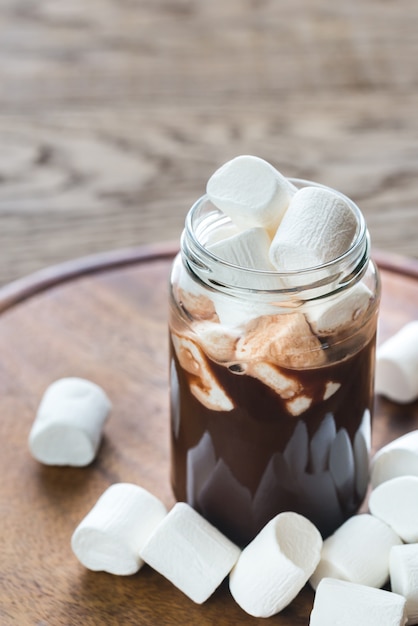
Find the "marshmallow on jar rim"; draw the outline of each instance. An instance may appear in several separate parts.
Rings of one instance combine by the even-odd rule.
[[[376,354],[376,364],[375,391],[398,403],[409,403],[418,397],[418,320],[410,322],[404,326],[394,335],[378,347]]]
[[[330,189],[319,186],[307,186],[298,190],[292,198],[274,237],[270,249],[270,261],[280,272],[293,271],[299,271],[320,266],[336,259],[349,250],[354,240],[357,230],[357,216],[345,197]]]
[[[88,380],[76,377],[69,377],[57,380],[48,387],[43,396],[30,432],[28,442],[30,451],[34,458],[44,464],[61,466],[66,465],[78,467],[85,466],[92,462],[100,445],[103,427],[111,408],[111,403],[103,389],[96,384]]]
[[[409,475],[418,476],[418,430],[414,430],[390,442],[378,450],[372,459],[370,467],[371,484],[373,488],[386,481],[400,476]]]
[[[259,226],[271,231],[277,228],[283,214],[286,210],[294,190],[293,185],[277,170],[268,162],[258,157],[250,155],[241,155],[229,161],[219,168],[209,179],[206,190],[211,202],[229,217],[239,228],[244,229]]]

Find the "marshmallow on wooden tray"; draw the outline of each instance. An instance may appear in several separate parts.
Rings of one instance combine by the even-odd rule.
[[[231,573],[229,582],[231,594],[244,611],[255,617],[268,617],[277,613],[287,606],[296,596],[306,583],[319,561],[322,542],[321,534],[312,523],[301,515],[291,512],[286,512],[278,515],[269,522],[243,551]]]
[[[406,622],[406,616],[405,599],[401,595],[384,590],[330,578],[325,578],[320,582],[315,596],[313,608],[310,617],[309,626],[359,626],[404,626]]]
[[[140,552],[141,556],[150,566],[169,580],[193,601],[199,604],[207,600],[230,572],[240,554],[240,549],[191,507],[186,503],[178,502],[155,530]]]
[[[368,514],[362,514],[351,517],[330,536],[324,542],[319,564],[310,580],[311,585],[315,589],[323,578],[331,577],[373,587],[382,587],[389,577],[389,554],[392,546],[401,544],[401,540],[394,530],[381,520]]]
[[[167,513],[165,506],[159,499],[144,489],[136,485],[128,483],[116,483],[108,488],[101,496],[91,510],[74,531],[71,541],[72,550],[83,565],[90,570],[106,572],[119,575],[130,575],[136,573],[145,562],[140,558],[140,550],[159,522],[164,518]]]
[[[262,159],[251,155],[241,155],[224,164],[209,179],[206,190],[209,197],[213,204],[227,215],[242,229],[260,226],[268,230],[275,229],[288,205],[294,189],[290,182],[270,164]]]
[[[42,399],[29,435],[29,447],[32,454],[38,461],[48,465],[58,465],[85,466],[92,462],[98,449],[101,439],[103,426],[110,410],[111,404],[104,391],[96,384],[84,379],[74,377],[57,380],[48,387]]]
[[[371,493],[369,497],[369,510],[375,517],[381,519],[392,528],[405,543],[413,543],[418,542],[418,476],[400,476],[384,482],[377,486]]]
[[[286,271],[301,270],[318,266],[337,258],[343,253],[348,250],[354,238],[357,227],[357,218],[347,201],[335,192],[325,188],[312,186],[299,189],[293,197],[273,239],[270,249],[270,259],[273,265],[280,271]]]
[[[414,430],[390,442],[377,451],[371,462],[371,484],[373,488],[386,481],[400,476],[411,475],[418,476],[418,430]]]
[[[418,397],[418,321],[414,321],[405,325],[394,335],[378,347],[376,355],[376,368],[375,391],[398,403],[409,403]]]
[[[408,624],[418,624],[418,544],[410,544],[393,547],[390,553],[390,581],[392,591],[406,597],[406,607],[408,618]]]

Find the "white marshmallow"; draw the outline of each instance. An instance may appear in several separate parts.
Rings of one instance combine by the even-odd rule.
[[[268,617],[277,613],[287,606],[296,596],[305,584],[319,561],[322,542],[321,534],[312,523],[302,516],[292,512],[286,512],[278,515],[269,522],[265,526],[250,544],[246,546],[231,573],[229,582],[231,594],[244,611],[255,617]]]
[[[193,324],[193,330],[198,338],[198,342],[206,354],[214,361],[220,363],[227,363],[235,360],[235,347],[240,334],[236,329],[230,329],[218,323],[204,321]]]
[[[270,259],[273,265],[280,271],[302,270],[318,266],[337,258],[348,249],[352,243],[357,227],[357,219],[347,200],[333,191],[325,188],[312,186],[299,189],[293,197],[273,239],[270,249]]]
[[[376,355],[376,368],[375,391],[396,402],[403,403],[409,403],[418,397],[418,321],[414,321],[405,325],[394,335],[380,346],[378,347]]]
[[[253,363],[248,363],[246,370],[247,374],[259,380],[269,387],[284,399],[289,399],[294,397],[301,389],[300,383],[295,379],[286,376],[275,366],[262,361],[256,361]]]
[[[362,514],[351,517],[330,536],[324,542],[319,564],[310,580],[311,585],[315,589],[322,578],[331,577],[373,587],[382,587],[388,579],[389,573],[389,552],[393,545],[397,545],[401,543],[399,536],[385,523],[379,519],[368,514]]]
[[[222,325],[231,329],[241,329],[249,322],[265,315],[271,315],[276,314],[280,311],[277,306],[271,304],[271,297],[263,298],[263,294],[258,294],[255,299],[253,292],[248,295],[251,297],[242,297],[231,292],[221,293],[220,291],[213,296],[213,301],[217,317]]]
[[[262,159],[251,155],[241,155],[226,163],[215,172],[208,181],[206,191],[213,204],[226,214],[242,229],[260,226],[268,230],[275,229],[288,205],[294,188],[287,179],[270,164]]]
[[[28,441],[31,454],[39,461],[48,465],[56,465],[85,466],[92,462],[97,452],[101,439],[103,426],[107,418],[111,407],[111,403],[103,390],[96,384],[84,379],[74,377],[57,380],[49,386],[43,396],[30,432]]]
[[[269,261],[269,249],[271,240],[266,230],[260,227],[253,227],[240,232],[224,240],[219,241],[209,246],[208,250],[224,262],[218,264],[216,270],[216,283],[247,289],[266,290],[283,288],[283,284],[274,267]]]
[[[373,488],[386,481],[399,476],[410,475],[418,476],[418,430],[414,430],[392,441],[377,451],[371,462],[371,484]]]
[[[181,366],[187,372],[193,375],[193,379],[189,383],[190,391],[203,405],[212,410],[225,411],[231,411],[234,407],[233,403],[218,382],[210,370],[206,357],[200,348],[195,342],[188,338],[171,333],[174,349]]]
[[[343,328],[355,321],[367,311],[372,295],[370,289],[362,283],[358,283],[353,287],[344,292],[331,297],[318,300],[306,307],[306,316],[314,332],[319,335],[323,335],[332,334],[335,330]]]
[[[217,227],[207,233],[205,240],[201,240],[202,245],[207,248],[210,248],[211,245],[227,239],[232,236],[237,234],[241,231],[234,223],[230,222],[221,225],[217,225]]]
[[[290,414],[294,416],[298,416],[308,410],[311,405],[313,400],[311,397],[304,395],[300,395],[286,402],[286,407]]]
[[[156,526],[165,516],[167,512],[163,503],[153,495],[144,489],[136,485],[128,483],[116,483],[108,488],[101,496],[91,510],[74,531],[71,540],[71,546],[74,553],[81,563],[87,568],[94,571],[105,571],[112,574],[121,575],[130,575],[136,573],[145,562],[140,558],[140,550]]]
[[[239,557],[240,549],[186,503],[178,502],[155,530],[140,552],[142,558],[153,568],[169,580],[193,601],[200,604],[207,600],[228,574]]]
[[[269,249],[271,241],[266,231],[260,227],[254,227],[245,230],[208,246],[210,252],[224,261],[235,266],[252,270],[275,271],[275,269],[269,261]],[[227,280],[228,284],[233,284],[233,275],[230,280]],[[219,279],[217,273],[217,280],[222,282],[222,272]],[[227,268],[222,268],[228,277]]]
[[[369,510],[375,517],[381,519],[392,528],[401,538],[405,543],[413,543],[418,542],[418,476],[401,476],[389,480],[382,483],[371,492],[369,499]]]
[[[312,332],[303,314],[298,312],[274,315],[266,315],[249,323],[236,347],[236,356],[239,362],[248,362],[256,360],[270,362],[276,365],[291,368],[306,367],[314,367],[325,363],[326,357],[320,341]]]
[[[315,596],[313,609],[310,616],[309,626],[360,626],[404,626],[406,622],[405,598],[400,595],[388,591],[325,577],[320,583]]]
[[[408,624],[418,624],[418,618],[418,544],[411,544],[407,545],[395,546],[391,549],[390,556],[390,581],[392,591],[406,597],[406,608],[408,619]]]

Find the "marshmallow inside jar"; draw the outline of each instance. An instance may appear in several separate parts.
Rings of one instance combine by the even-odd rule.
[[[379,298],[379,280],[370,256],[369,236],[363,216],[354,203],[331,189],[356,220],[349,243],[346,235],[334,257],[315,258],[302,269],[277,268],[272,261],[272,246],[300,189],[323,186],[286,178],[286,207],[280,209],[276,226],[249,220],[247,203],[245,224],[238,217],[245,186],[234,196],[237,180],[228,181],[228,167],[217,181],[217,194],[203,195],[189,211],[181,239],[181,250],[172,267],[170,309],[170,351],[172,436],[171,441],[171,473],[173,490],[177,500],[189,502],[187,485],[193,484],[193,507],[236,543],[244,546],[277,514],[290,510],[305,516],[316,525],[325,538],[359,508],[365,494],[368,453],[357,455],[355,443],[360,437],[367,443],[372,411],[372,385],[376,323]],[[296,435],[305,432],[303,454],[292,454]],[[253,210],[259,213],[261,204],[276,201],[260,194]],[[193,310],[187,297],[193,292],[200,303]],[[325,247],[327,237],[317,229],[318,244]],[[338,444],[344,438],[344,454],[338,454]],[[324,434],[324,424],[332,424],[332,430]],[[272,179],[283,181],[273,168]],[[346,399],[356,398],[354,405]],[[219,480],[221,466],[223,479]]]

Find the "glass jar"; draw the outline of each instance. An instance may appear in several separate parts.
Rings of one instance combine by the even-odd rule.
[[[308,517],[326,537],[359,508],[367,491],[373,401],[375,345],[380,289],[378,273],[370,257],[369,235],[362,213],[352,201],[341,194],[357,217],[357,230],[351,246],[344,254],[323,265],[301,271],[281,272],[251,270],[232,265],[213,255],[205,246],[234,231],[233,223],[204,196],[196,202],[188,214],[181,240],[181,250],[173,263],[170,296],[171,480],[176,499],[187,502],[235,542],[245,546],[276,513],[290,509]],[[307,181],[291,180],[296,187],[318,185]]]

